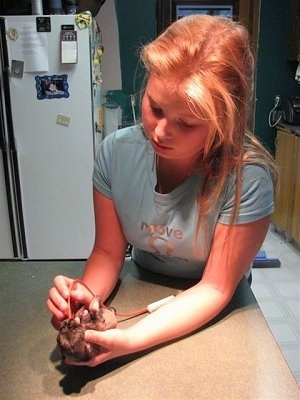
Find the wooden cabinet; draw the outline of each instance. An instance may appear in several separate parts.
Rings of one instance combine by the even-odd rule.
[[[300,244],[300,136],[295,136],[294,159],[294,172],[295,176],[294,183],[295,181],[294,191],[294,195],[293,214],[291,220],[291,236]]]
[[[286,234],[288,238],[292,238],[298,243],[300,243],[300,137],[289,131],[284,129],[277,129],[276,150],[276,154],[275,156],[279,171],[279,181],[275,199],[275,211],[272,217],[272,221],[278,229],[283,230]]]

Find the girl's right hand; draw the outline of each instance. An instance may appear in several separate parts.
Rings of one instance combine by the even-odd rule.
[[[78,308],[82,305],[87,305],[92,301],[93,296],[84,286],[72,279],[62,275],[54,277],[54,285],[49,291],[49,297],[46,302],[46,304],[49,310],[53,315],[51,321],[55,329],[59,330],[61,326],[62,321],[69,317],[70,311],[68,301],[70,295],[71,297],[72,308]]]

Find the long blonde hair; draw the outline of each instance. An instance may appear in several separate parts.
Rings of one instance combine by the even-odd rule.
[[[230,174],[235,173],[236,177],[236,185],[235,204],[231,218],[231,224],[235,221],[237,216],[241,193],[243,167],[245,163],[261,164],[269,168],[275,184],[276,180],[276,168],[272,157],[254,136],[246,133],[248,130],[247,123],[250,111],[254,69],[254,58],[250,48],[248,31],[239,23],[226,18],[204,15],[198,15],[183,18],[175,22],[164,32],[152,42],[146,45],[141,51],[141,59],[148,72],[156,74],[171,81],[177,94],[186,99],[187,103],[194,114],[205,120],[209,121],[210,130],[205,145],[202,162],[205,167],[206,182],[199,200],[202,215],[208,214],[215,200],[221,193],[225,186]]]

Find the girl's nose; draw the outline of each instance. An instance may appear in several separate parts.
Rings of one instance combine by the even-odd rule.
[[[157,122],[155,130],[155,134],[159,137],[168,137],[171,135],[170,126],[166,118],[161,118],[157,120]]]

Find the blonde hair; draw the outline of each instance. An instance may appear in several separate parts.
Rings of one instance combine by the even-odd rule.
[[[236,184],[235,203],[231,219],[231,225],[236,219],[241,196],[242,172],[245,163],[251,163],[263,165],[268,167],[273,178],[275,188],[276,171],[273,159],[256,138],[246,133],[248,129],[247,124],[251,103],[254,68],[254,58],[250,48],[248,31],[239,23],[226,18],[204,15],[196,15],[183,18],[175,22],[155,40],[144,47],[141,52],[141,59],[148,72],[156,74],[172,82],[174,91],[186,100],[193,113],[203,119],[209,121],[210,130],[205,145],[201,162],[205,167],[206,182],[199,199],[201,214],[207,216],[215,199],[220,196],[230,174],[235,173],[236,177]],[[199,215],[198,228],[201,223]]]

